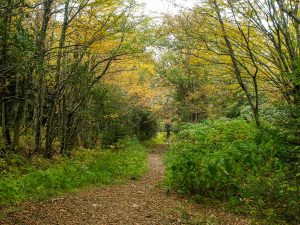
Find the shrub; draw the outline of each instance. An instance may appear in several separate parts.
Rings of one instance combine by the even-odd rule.
[[[101,85],[96,87],[93,91],[91,98],[89,102],[89,107],[85,109],[80,118],[80,124],[81,128],[79,132],[80,141],[83,146],[87,148],[92,148],[96,146],[100,143],[104,146],[110,146],[115,144],[120,140],[125,138],[126,136],[135,137],[141,141],[148,140],[155,136],[158,127],[156,118],[151,111],[150,111],[143,106],[136,104],[127,104],[130,100],[130,96],[123,90],[116,86]]]
[[[87,149],[77,152],[72,160],[68,159],[58,164],[43,170],[36,170],[24,175],[18,176],[17,177],[12,173],[7,174],[0,179],[0,206],[15,204],[27,200],[39,199],[65,191],[69,191],[74,189],[92,185],[101,185],[110,184],[123,181],[131,176],[138,177],[146,171],[146,157],[145,148],[136,142],[127,142],[120,151],[116,152],[109,150],[89,150]]]
[[[134,124],[134,133],[140,141],[144,141],[149,140],[155,136],[158,130],[158,123],[154,115],[150,111],[143,109],[138,109],[133,111],[132,123]]]
[[[289,146],[283,142],[281,138],[274,135],[270,129],[257,129],[254,125],[243,120],[219,120],[214,122],[210,121],[194,125],[190,124],[186,125],[178,135],[177,142],[173,144],[166,156],[167,173],[166,176],[166,184],[181,192],[213,197],[218,199],[229,200],[234,205],[246,206],[246,210],[250,210],[255,215],[262,214],[266,216],[271,220],[280,217],[292,223],[299,216],[297,210],[297,200],[298,196],[295,170],[288,162]]]

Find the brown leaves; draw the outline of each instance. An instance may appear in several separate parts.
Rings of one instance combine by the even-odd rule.
[[[4,221],[0,221],[1,224],[48,224],[68,224],[72,225],[76,224],[127,225],[147,225],[194,224],[198,221],[220,221],[214,224],[247,224],[247,221],[242,218],[234,216],[213,208],[191,203],[184,198],[174,194],[167,195],[158,184],[162,182],[164,170],[162,159],[162,153],[166,147],[165,145],[157,145],[157,149],[149,155],[149,172],[145,177],[140,180],[132,180],[126,184],[112,186],[91,188],[77,193],[66,194],[65,196],[38,203],[26,203],[21,206],[21,210],[10,214]]]

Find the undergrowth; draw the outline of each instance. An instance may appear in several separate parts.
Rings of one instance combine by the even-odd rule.
[[[84,187],[91,186],[112,184],[122,182],[131,177],[138,177],[145,173],[147,169],[145,148],[136,141],[127,140],[120,141],[118,150],[86,149],[77,151],[71,159],[70,158],[55,162],[53,166],[50,161],[44,161],[40,165],[45,165],[42,167],[34,166],[19,156],[13,155],[10,156],[9,164],[10,171],[2,172],[0,180],[0,206],[14,205],[26,200],[38,200],[64,192]],[[4,164],[3,159],[2,166]]]
[[[225,120],[207,121],[200,124],[188,124],[180,131],[176,140],[171,146],[165,157],[166,167],[166,185],[182,193],[190,194],[199,202],[205,203],[207,198],[218,200],[235,212],[266,220],[269,224],[297,224],[299,217],[299,187],[297,181],[299,174],[296,153],[299,149],[295,146],[290,145],[285,141],[285,137],[281,135],[280,131],[269,126],[258,129],[254,125],[243,120]]]
[[[152,149],[150,148],[155,148],[156,145],[161,144],[165,144],[166,142],[166,132],[160,132],[156,134],[156,136],[149,140],[143,142],[143,146],[144,144],[147,148]]]

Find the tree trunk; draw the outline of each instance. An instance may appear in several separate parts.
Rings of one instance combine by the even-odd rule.
[[[1,87],[4,90],[1,90],[1,95],[2,99],[0,99],[2,104],[2,116],[1,114],[2,122],[2,134],[4,142],[5,143],[7,148],[10,148],[12,143],[11,141],[11,137],[9,129],[8,105],[8,101],[5,99],[6,95],[6,91],[7,81],[10,82],[9,80],[10,78],[8,73],[4,71],[7,70],[8,51],[9,47],[9,42],[10,24],[12,11],[12,7],[13,3],[12,0],[8,0],[7,3],[7,9],[4,14],[2,23],[3,25],[0,31],[0,35],[2,36],[0,57]]]
[[[56,84],[54,93],[51,100],[49,114],[48,112],[48,117],[46,131],[46,140],[45,157],[50,158],[52,157],[53,153],[53,141],[55,137],[55,130],[53,122],[54,118],[54,114],[56,110],[57,104],[57,99],[59,96],[60,91],[61,87],[60,79],[61,73],[61,65],[63,49],[65,45],[66,32],[68,27],[69,5],[69,0],[65,1],[64,15],[64,19],[63,24],[61,30],[60,42],[59,43],[57,59],[56,66],[56,73],[55,78]]]
[[[2,103],[2,132],[4,141],[8,149],[11,145],[12,144],[11,139],[9,128],[8,119],[8,107],[5,100],[3,100]]]
[[[224,22],[220,11],[219,6],[216,0],[213,0],[213,5],[214,3],[215,8],[222,31],[223,36],[226,46],[228,49],[229,55],[231,59],[233,69],[237,80],[240,86],[244,92],[247,98],[248,104],[250,105],[257,127],[261,126],[260,125],[259,113],[258,108],[258,93],[256,79],[254,84],[255,88],[256,96],[256,104],[253,103],[251,94],[247,86],[244,82],[241,75],[242,74],[237,61],[236,56],[234,51],[230,40],[227,34]]]
[[[25,77],[19,81],[19,91],[18,95],[19,101],[18,105],[15,119],[14,132],[14,140],[12,145],[12,149],[15,151],[17,151],[18,150],[19,142],[21,131],[22,124],[24,119],[25,109],[27,99],[28,83],[29,82],[27,77]]]
[[[42,125],[43,109],[44,101],[45,79],[45,72],[43,68],[44,66],[44,60],[46,52],[45,49],[45,43],[48,26],[51,15],[51,8],[53,1],[54,0],[44,0],[43,5],[43,12],[44,12],[42,21],[42,25],[41,30],[38,36],[37,43],[37,48],[35,56],[36,62],[37,60],[36,72],[38,76],[38,80],[35,107],[35,111],[36,109],[35,116],[34,130],[35,132],[35,144],[34,151],[37,152],[41,152],[42,130],[41,131]]]
[[[66,98],[67,97],[63,96],[61,108],[61,141],[60,152],[63,156],[64,154],[64,152],[66,144],[65,141],[66,143]]]

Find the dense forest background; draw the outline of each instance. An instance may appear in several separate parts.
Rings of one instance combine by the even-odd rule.
[[[300,39],[300,22],[299,1],[275,0],[203,0],[190,9],[182,9],[177,15],[164,15],[158,20],[142,14],[141,6],[135,0],[45,0],[41,1],[21,0],[0,0],[0,92],[1,110],[0,174],[3,178],[0,183],[0,189],[3,194],[1,204],[12,204],[6,199],[13,197],[21,187],[11,183],[12,177],[26,174],[40,168],[23,169],[36,164],[36,160],[48,160],[49,165],[60,158],[67,161],[78,154],[87,154],[88,149],[102,148],[117,151],[128,144],[141,148],[137,141],[148,141],[165,128],[163,124],[172,124],[172,137],[169,151],[166,155],[166,185],[181,192],[191,194],[200,201],[205,201],[203,196],[227,202],[233,208],[238,205],[238,213],[249,211],[252,215],[267,219],[273,223],[297,223],[299,219],[299,163]],[[19,196],[16,202],[24,198]]]

